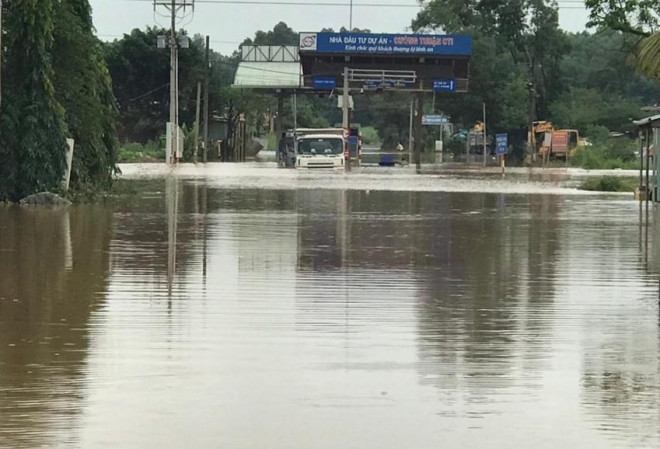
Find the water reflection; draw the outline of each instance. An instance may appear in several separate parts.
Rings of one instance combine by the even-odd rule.
[[[86,360],[91,338],[89,322],[91,313],[103,307],[110,257],[108,250],[111,234],[111,212],[96,208],[81,208],[69,210],[8,208],[0,211],[0,229],[2,233],[0,250],[0,446],[13,448],[45,446],[52,447],[76,443],[76,435],[68,430],[79,426],[83,409]]]
[[[525,447],[530,446],[648,447],[660,445],[658,281],[641,256],[637,204],[612,197],[592,197],[366,190],[296,190],[224,189],[198,179],[172,178],[153,182],[137,202],[124,204],[114,211],[76,208],[66,211],[0,210],[0,228],[12,237],[0,244],[0,435],[14,447],[53,445],[76,447],[291,447],[319,448],[326,447]],[[55,346],[55,340],[75,343],[75,347]],[[26,341],[49,341],[48,345],[30,346]],[[27,244],[33,234],[40,235],[39,244]],[[31,297],[35,308],[22,303]]]

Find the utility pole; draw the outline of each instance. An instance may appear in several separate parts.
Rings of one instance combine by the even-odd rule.
[[[197,83],[196,106],[196,117],[194,131],[194,140],[193,161],[196,165],[198,161],[199,138],[200,116],[201,89],[201,81],[198,80]]]
[[[412,163],[413,145],[413,134],[414,112],[414,99],[411,99],[410,107],[409,130],[409,140],[408,144],[409,158],[409,163]]]
[[[2,34],[3,30],[2,23],[2,16],[3,2],[4,1],[0,0],[0,120],[1,122],[2,112],[2,53],[3,55],[2,48],[3,50],[2,43]]]
[[[486,115],[486,104],[484,101],[483,106],[483,166],[486,167],[487,165],[487,136]]]
[[[349,30],[347,31],[352,32],[353,30],[353,0],[350,0],[350,13],[349,26]]]
[[[349,68],[346,66],[344,69],[343,79],[343,83],[342,108],[343,114],[342,127],[344,128],[345,132],[349,130],[350,124],[350,97],[349,74]],[[351,152],[350,148],[347,143],[348,150],[346,159],[345,164],[346,169],[350,170],[351,158]]]
[[[203,162],[206,163],[208,159],[209,137],[209,96],[210,64],[210,60],[209,56],[210,50],[210,37],[206,36],[205,70],[204,77],[204,124],[203,147]]]
[[[154,0],[154,10],[159,6],[164,8],[170,13],[171,23],[171,27],[168,42],[170,49],[170,94],[169,121],[171,124],[171,133],[170,138],[172,144],[170,150],[170,160],[176,163],[179,147],[179,125],[178,102],[178,45],[176,33],[176,27],[177,15],[181,11],[185,14],[188,8],[194,11],[194,0]]]

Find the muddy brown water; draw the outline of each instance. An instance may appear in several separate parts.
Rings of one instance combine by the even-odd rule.
[[[67,209],[0,208],[0,447],[5,448],[398,448],[553,448],[562,447],[647,448],[660,446],[660,391],[658,277],[648,266],[636,203],[623,196],[579,195],[570,190],[547,195],[522,183],[511,188],[426,189],[429,179],[366,176],[358,180],[359,189],[313,188],[315,174],[294,182],[272,173],[262,189],[256,181],[197,178],[152,179],[132,200],[112,206],[77,206]],[[465,187],[478,181],[467,179],[455,181]]]

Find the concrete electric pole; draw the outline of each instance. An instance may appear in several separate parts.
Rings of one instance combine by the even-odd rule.
[[[1,121],[2,111],[2,53],[3,55],[2,48],[2,34],[3,30],[2,23],[2,16],[3,2],[4,1],[0,0],[0,119]]]
[[[171,143],[167,157],[168,162],[175,163],[180,152],[179,145],[178,85],[178,52],[179,44],[176,33],[176,23],[180,11],[184,16],[189,8],[192,13],[194,10],[194,0],[154,0],[154,10],[160,7],[168,11],[170,18],[170,33],[168,37],[165,41],[170,48],[170,107],[169,120],[171,129],[169,137]]]

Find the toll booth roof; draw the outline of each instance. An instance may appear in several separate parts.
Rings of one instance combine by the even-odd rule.
[[[296,89],[300,87],[302,69],[300,62],[240,62],[236,72],[233,87],[237,88],[270,89],[280,88],[285,89]]]

